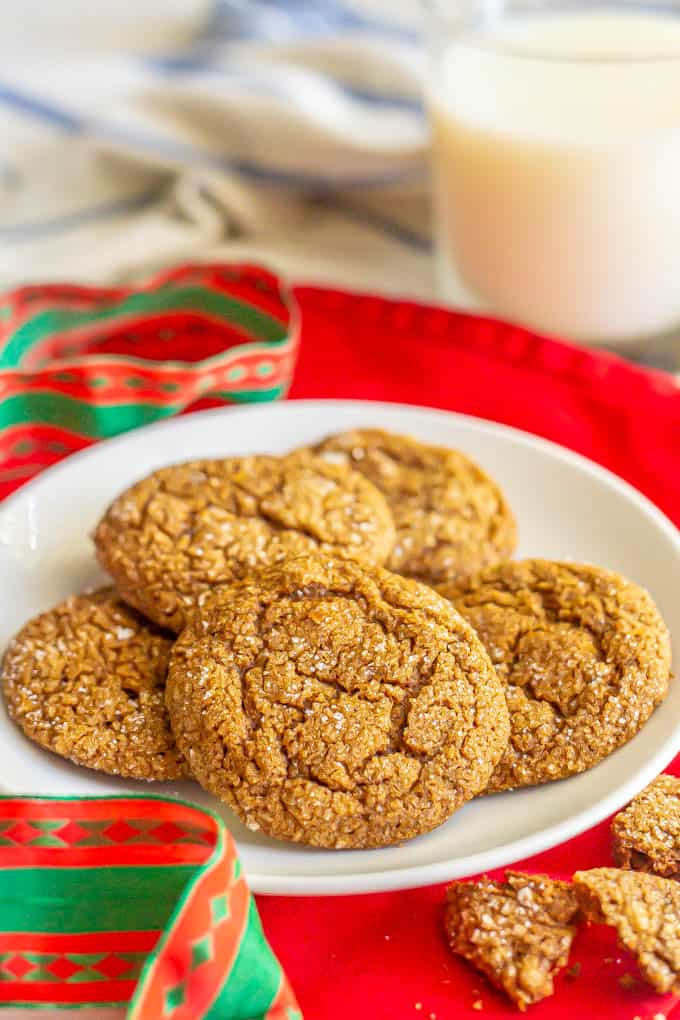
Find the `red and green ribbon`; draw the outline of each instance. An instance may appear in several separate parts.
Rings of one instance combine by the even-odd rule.
[[[64,285],[24,286],[0,298],[0,496],[45,466],[96,441],[186,410],[198,403],[267,401],[284,395],[290,383],[297,351],[298,325],[294,304],[283,283],[271,273],[255,265],[182,265],[131,288],[99,288]]]
[[[302,1020],[293,993],[266,940],[231,837],[216,814],[184,802],[157,797],[30,798],[0,798],[0,1005],[69,1007],[128,1004],[128,1020]]]
[[[190,804],[156,797],[60,799],[0,797],[0,1004],[45,1008],[128,1003],[128,1020],[297,1020],[301,1017],[288,983],[266,941],[232,840],[219,817]],[[297,348],[297,318],[284,285],[264,268],[240,265],[183,265],[132,288],[96,288],[67,285],[26,286],[0,297],[0,497],[49,464],[96,441],[206,403],[272,400],[284,394],[291,380]]]

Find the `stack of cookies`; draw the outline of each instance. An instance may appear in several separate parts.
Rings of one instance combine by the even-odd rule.
[[[276,838],[330,848],[386,847],[431,830],[476,795],[560,779],[590,768],[633,736],[668,692],[671,646],[666,628],[648,593],[606,569],[538,560],[512,561],[517,528],[506,499],[496,483],[464,454],[369,428],[337,435],[284,456],[254,456],[198,461],[160,469],[117,497],[94,530],[95,553],[115,586],[74,597],[28,623],[14,639],[3,660],[3,690],[10,714],[31,740],[79,764],[128,777],[160,780],[191,776],[232,808],[248,827]]]

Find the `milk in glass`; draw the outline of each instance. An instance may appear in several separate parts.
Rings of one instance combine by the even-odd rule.
[[[442,51],[431,87],[436,223],[444,287],[452,298],[460,298],[460,289],[478,306],[537,329],[577,339],[618,342],[660,333],[680,326],[680,16],[649,11],[584,7],[578,11],[515,15],[499,28],[464,33]]]

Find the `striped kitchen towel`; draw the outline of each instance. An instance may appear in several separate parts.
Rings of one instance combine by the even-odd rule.
[[[427,131],[420,98],[423,55],[418,33],[417,0],[389,4],[382,0],[175,0],[169,5],[62,0],[57,6],[30,1],[17,12],[4,11],[0,55],[0,287],[56,278],[92,282],[120,282],[184,257],[211,256],[219,245],[219,258],[260,259],[299,276],[372,286],[429,277],[429,237],[425,200]],[[166,24],[178,8],[187,14],[175,39]]]

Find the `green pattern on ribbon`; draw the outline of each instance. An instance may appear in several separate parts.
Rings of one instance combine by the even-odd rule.
[[[25,353],[49,336],[113,320],[116,324],[128,316],[150,315],[162,312],[189,312],[235,323],[254,337],[273,343],[282,342],[287,336],[287,326],[264,312],[239,300],[202,288],[173,286],[134,293],[123,300],[98,310],[88,310],[58,308],[38,313],[17,329],[0,354],[0,368],[18,368]]]
[[[175,865],[167,868],[149,867],[92,868],[54,868],[49,892],[52,905],[47,917],[44,904],[36,895],[36,890],[43,888],[46,876],[43,868],[4,868],[0,873],[0,924],[4,930],[43,930],[57,933],[89,931],[125,930],[133,917],[136,928],[148,930],[162,928],[175,903],[196,869],[191,865]]]
[[[35,423],[56,425],[71,432],[94,438],[109,438],[145,424],[150,424],[175,414],[182,410],[182,405],[149,403],[143,402],[108,406],[96,405],[57,393],[27,392],[4,399],[0,404],[0,429],[30,421]],[[241,391],[237,393],[215,393],[217,398],[239,403],[271,401],[283,395],[283,386],[260,391]]]
[[[0,428],[5,428],[28,421],[43,424],[53,424],[71,432],[91,437],[108,438],[142,425],[152,423],[176,413],[181,409],[178,405],[159,405],[139,403],[108,406],[98,406],[56,393],[28,392],[5,399],[0,404]]]
[[[27,951],[21,952],[0,953],[0,982],[19,981],[25,984],[41,982],[53,982],[78,983],[107,981],[112,979],[137,980],[147,957],[145,952],[87,953],[40,953]]]
[[[53,819],[34,819],[30,823],[23,822],[18,824],[14,819],[0,819],[0,847],[75,847],[82,848],[110,846],[161,845],[170,843],[174,845],[193,844],[205,845],[212,841],[206,829],[183,821],[181,826],[176,824],[160,823],[156,818],[136,818],[125,821],[109,818],[91,820],[82,819],[77,823],[67,819]]]
[[[268,1015],[300,1020],[292,993],[266,941],[224,823],[213,813],[170,798],[76,798],[74,811],[65,810],[70,798],[5,798],[0,826],[0,1000],[3,1004],[42,1007],[130,1004],[129,1016],[139,1020],[161,1020],[181,1007],[194,1020],[264,1020]],[[75,449],[177,413],[204,396],[235,403],[267,401],[282,396],[289,386],[297,344],[296,320],[283,287],[272,275],[255,267],[187,266],[162,274],[143,287],[112,292],[80,287],[21,288],[0,300],[3,343],[0,349],[0,440],[4,440],[3,492],[26,480],[32,472]],[[212,1006],[194,1010],[194,1001],[206,1002],[206,991]]]
[[[252,403],[265,402],[273,400],[283,396],[285,392],[284,387],[278,386],[270,389],[262,390],[249,390],[233,392],[229,393],[225,392],[218,392],[214,395],[218,398],[231,401],[233,403]]]
[[[128,796],[119,798],[77,798],[78,814],[65,821],[64,808],[70,798],[1,798],[5,805],[17,806],[14,814],[5,810],[0,825],[11,845],[0,853],[17,855],[17,842],[67,831],[67,843],[76,844],[89,826],[107,839],[87,851],[91,856],[91,866],[0,867],[0,976],[1,1002],[26,1006],[116,1005],[128,998],[136,981],[128,1015],[136,1020],[170,1020],[180,1008],[194,1020],[262,1020],[273,1015],[301,1020],[287,982],[262,932],[255,904],[242,877],[235,880],[235,851],[221,819],[211,812],[173,799]],[[152,866],[111,865],[109,831],[129,843],[141,827],[147,835],[162,831],[168,850],[168,861]],[[190,829],[200,836],[206,855],[196,866],[174,864],[172,833],[180,838]],[[55,860],[67,864],[63,854],[85,852],[74,845],[55,851]],[[98,853],[106,853],[107,865],[96,866]],[[205,844],[205,834],[211,833],[213,846]],[[149,952],[140,951],[140,939]],[[35,949],[29,947],[34,932]]]
[[[238,1020],[242,1017],[257,1017],[262,1001],[272,1001],[276,994],[280,979],[280,969],[272,954],[262,953],[266,943],[254,901],[251,900],[247,925],[236,960],[215,1001],[205,1016],[205,1020]]]
[[[203,963],[213,959],[213,942],[212,935],[209,934],[199,939],[192,945],[192,954],[191,965],[193,971]]]
[[[20,289],[5,297],[5,322],[0,321],[0,445],[9,430],[16,434],[16,445],[5,443],[0,471],[0,495],[8,493],[44,466],[92,443],[174,415],[205,399],[229,403],[264,402],[284,396],[290,384],[299,337],[292,299],[275,276],[257,267],[247,266],[180,266],[137,288],[106,290],[74,286]]]
[[[184,1004],[186,996],[186,984],[182,982],[168,990],[165,999],[165,1003],[164,1016],[171,1017],[173,1012],[182,1005]]]

